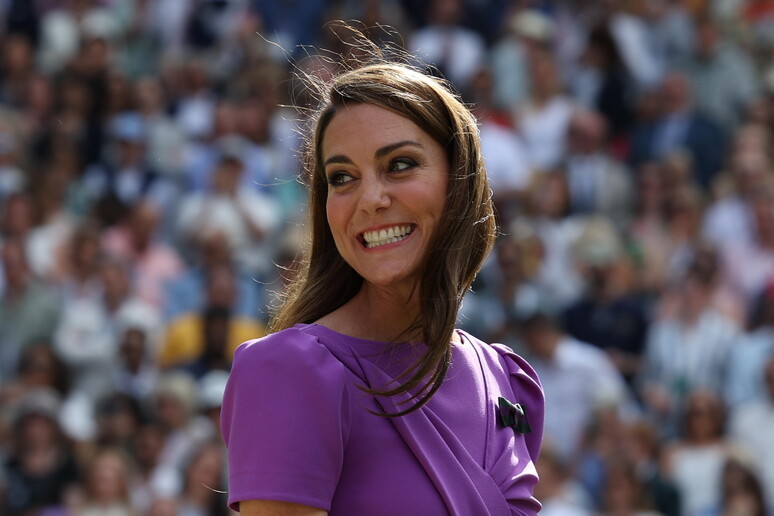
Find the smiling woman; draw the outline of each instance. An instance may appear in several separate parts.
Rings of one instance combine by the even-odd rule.
[[[442,81],[402,63],[387,61],[363,38],[359,43],[374,59],[342,73],[320,87],[320,105],[311,127],[305,161],[310,187],[311,244],[273,320],[273,334],[244,344],[237,350],[222,409],[222,433],[229,449],[229,504],[249,514],[434,514],[490,515],[535,514],[541,506],[533,496],[543,423],[543,393],[537,377],[527,363],[503,345],[485,343],[454,327],[460,304],[494,241],[494,219],[475,118]]]

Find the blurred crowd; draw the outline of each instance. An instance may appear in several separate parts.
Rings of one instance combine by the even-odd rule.
[[[299,161],[304,112],[311,99],[293,75],[336,72],[328,56],[348,53],[347,34],[325,28],[330,20],[361,20],[364,27],[391,26],[393,31],[371,30],[375,41],[407,49],[428,72],[446,77],[477,115],[501,232],[494,251],[464,303],[459,325],[485,340],[503,342],[527,357],[542,379],[547,399],[546,428],[537,493],[546,516],[595,514],[689,516],[774,514],[774,0],[0,0],[0,515],[226,515],[224,452],[218,429],[219,407],[234,348],[241,342],[264,335],[272,306],[304,236],[305,193]]]

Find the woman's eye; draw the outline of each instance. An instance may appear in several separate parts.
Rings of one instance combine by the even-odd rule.
[[[340,186],[345,184],[349,182],[353,179],[349,174],[342,172],[335,172],[328,176],[327,181],[329,185],[334,186]]]
[[[418,165],[417,162],[412,159],[406,158],[398,158],[390,161],[390,171],[403,171]]]

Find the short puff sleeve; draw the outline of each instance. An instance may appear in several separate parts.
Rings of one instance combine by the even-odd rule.
[[[231,508],[238,509],[238,502],[246,500],[269,500],[290,502],[330,510],[332,498],[340,476],[351,417],[349,384],[345,367],[313,336],[291,328],[257,340],[246,342],[237,349],[224,397],[221,415],[221,431],[228,450],[229,487],[228,502]]]

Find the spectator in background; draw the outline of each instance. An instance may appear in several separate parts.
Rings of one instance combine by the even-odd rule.
[[[266,316],[264,311],[267,304],[268,295],[265,291],[266,286],[236,262],[227,235],[221,231],[214,231],[201,236],[192,250],[193,256],[189,259],[190,264],[180,277],[169,283],[167,291],[167,302],[164,309],[164,319],[168,321],[186,313],[196,312],[206,304],[206,287],[208,275],[220,266],[226,266],[234,269],[236,294],[233,309],[236,315],[264,320]],[[280,263],[275,256],[275,262]]]
[[[545,439],[555,450],[562,460],[572,463],[579,454],[583,430],[587,428],[596,409],[601,404],[612,403],[624,413],[632,408],[625,383],[613,364],[603,352],[593,346],[579,341],[563,333],[555,321],[544,314],[537,313],[522,321],[521,332],[524,349],[518,349],[524,353],[539,375],[544,388],[546,398]]]
[[[16,164],[17,140],[17,136],[12,132],[5,129],[0,130],[0,202],[6,202],[11,194],[21,192],[26,185],[27,179],[25,172]]]
[[[130,264],[130,272],[137,296],[157,309],[162,309],[166,300],[166,285],[178,277],[183,272],[184,264],[177,250],[168,241],[164,240],[158,230],[162,214],[157,206],[146,200],[140,200],[132,206],[124,224],[106,230],[103,234],[102,244],[104,251]]]
[[[774,444],[770,437],[770,433],[763,429],[770,429],[774,423],[774,356],[770,356],[765,362],[762,381],[765,393],[764,397],[751,400],[734,406],[729,419],[729,431],[730,439],[753,459],[758,471],[760,480],[766,494],[766,502],[769,512],[774,508]]]
[[[489,184],[492,191],[497,216],[501,223],[507,225],[521,210],[524,195],[532,178],[532,167],[528,157],[527,150],[519,135],[509,126],[510,122],[508,112],[497,109],[494,104],[492,75],[490,69],[482,68],[472,79],[470,97],[473,113],[478,119],[482,148]]]
[[[765,365],[774,355],[774,282],[770,281],[757,296],[749,315],[745,331],[731,349],[729,357],[727,385],[725,391],[725,400],[730,407],[735,407],[741,404],[756,400],[761,400],[767,397],[766,384],[764,380]]]
[[[214,233],[221,232],[227,237],[229,247],[240,266],[250,273],[259,277],[267,275],[271,267],[270,246],[273,234],[278,225],[279,207],[272,198],[252,187],[246,187],[241,182],[245,165],[239,156],[229,153],[222,155],[216,166],[211,190],[201,193],[193,193],[186,196],[181,200],[177,222],[177,229],[180,240],[191,246],[195,246]]]
[[[66,242],[62,258],[62,262],[59,266],[61,276],[60,283],[63,297],[70,303],[79,301],[92,302],[99,298],[102,288],[100,274],[100,267],[103,256],[101,245],[101,232],[96,225],[86,222],[75,228]]]
[[[570,209],[573,214],[599,214],[612,221],[619,230],[625,228],[632,216],[633,184],[632,172],[621,162],[609,153],[606,147],[608,136],[608,125],[603,116],[596,112],[581,108],[573,111],[567,129],[566,142],[567,150],[563,163],[568,185]]]
[[[493,80],[493,96],[496,107],[503,110],[510,111],[530,98],[530,86],[528,71],[528,65],[531,54],[550,47],[554,29],[552,19],[547,15],[536,9],[526,9],[516,8],[509,13],[503,24],[503,33],[494,43],[489,53]]]
[[[566,176],[559,170],[540,174],[528,192],[525,204],[528,210],[524,221],[534,229],[543,246],[543,254],[536,281],[557,311],[564,309],[581,295],[583,287],[583,281],[575,267],[572,246],[581,233],[585,217],[570,214],[569,195]]]
[[[733,130],[740,122],[750,103],[760,92],[760,79],[756,78],[755,65],[747,53],[742,51],[731,42],[722,38],[722,30],[717,21],[710,16],[702,16],[697,19],[694,51],[680,66],[691,82],[697,110],[711,117],[727,131]]]
[[[4,36],[0,68],[4,77],[2,89],[0,93],[0,100],[3,104],[15,107],[22,105],[25,97],[27,88],[35,69],[34,56],[34,49],[31,41],[26,37],[20,34],[8,34]]]
[[[670,244],[668,236],[666,220],[666,208],[669,189],[664,168],[661,163],[655,161],[642,163],[636,172],[636,184],[634,190],[636,194],[632,220],[626,232],[633,257],[640,288],[649,302],[660,294],[666,280]]]
[[[681,503],[681,515],[696,515],[716,506],[721,498],[718,488],[721,484],[723,466],[733,453],[731,443],[726,439],[725,432],[726,412],[724,402],[713,392],[697,389],[689,393],[685,401],[685,411],[680,415],[681,430],[679,436],[665,451],[665,470],[669,478],[673,480],[680,493]]]
[[[70,379],[66,365],[55,352],[51,343],[44,340],[39,340],[26,347],[19,358],[17,371],[15,375],[11,375],[11,380],[4,376],[4,381],[0,383],[0,402],[4,407],[13,407],[27,392],[39,389],[50,389],[61,397],[65,396],[69,390]],[[0,430],[0,436],[4,432]],[[0,424],[0,429],[4,425]]]
[[[689,397],[694,390],[703,389],[720,396],[725,384],[729,352],[739,333],[737,325],[719,310],[713,298],[718,279],[717,263],[713,255],[707,254],[694,261],[683,279],[673,286],[670,298],[663,299],[661,310],[651,324],[645,348],[645,359],[639,385],[640,392],[651,416],[663,421],[662,436],[675,436]]]
[[[517,337],[518,321],[538,311],[549,313],[556,313],[553,301],[537,283],[536,278],[544,253],[543,245],[533,228],[522,220],[517,220],[508,227],[508,233],[502,235],[498,240],[494,250],[495,260],[485,267],[473,289],[466,297],[461,312],[462,327],[486,336],[488,341],[505,343],[513,346]]]
[[[29,391],[20,401],[15,410],[10,451],[4,459],[4,477],[0,482],[2,513],[9,516],[25,516],[31,512],[46,509],[63,509],[79,479],[79,472],[72,446],[64,434],[58,421],[61,406],[59,398],[55,393],[45,389]]]
[[[580,484],[574,480],[572,471],[566,460],[557,453],[550,444],[544,443],[537,465],[537,470],[541,480],[536,486],[535,495],[541,502],[542,506],[541,513],[545,516],[586,516],[592,514],[593,503],[588,494]]]
[[[169,100],[166,95],[161,80],[157,77],[150,75],[139,78],[133,85],[133,96],[137,106],[137,110],[147,130],[146,151],[147,161],[154,164],[160,174],[174,181],[182,173],[183,161],[183,147],[185,142],[183,131],[169,114],[168,110]]]
[[[269,99],[276,100],[274,95],[259,96],[255,95],[241,101],[238,106],[238,128],[240,137],[233,149],[229,147],[233,143],[228,141],[221,141],[221,151],[225,154],[232,153],[240,158],[244,169],[240,179],[241,185],[252,190],[258,190],[273,197],[276,184],[289,178],[290,170],[285,170],[282,155],[284,151],[279,148],[288,144],[281,144],[277,141],[281,128],[276,126],[275,115],[279,108],[269,104]]]
[[[717,505],[704,513],[708,516],[718,516],[728,514],[746,514],[752,516],[765,516],[770,513],[767,507],[762,485],[750,460],[741,454],[737,454],[728,458],[723,467],[721,482],[721,500]]]
[[[290,52],[293,56],[297,58],[303,55],[303,48],[298,45],[314,45],[318,43],[320,38],[319,29],[328,5],[324,0],[296,0],[292,1],[270,2],[252,1],[253,8],[258,15],[266,34],[273,34],[280,48]],[[282,55],[277,55],[277,59],[283,59]]]
[[[220,418],[222,403],[228,377],[228,372],[221,370],[211,370],[198,380],[198,391],[199,413],[208,419],[220,435]]]
[[[3,240],[15,238],[19,239],[23,245],[27,253],[29,253],[29,237],[34,226],[34,206],[31,195],[25,191],[12,193],[3,203],[2,218],[0,222],[1,235]]]
[[[95,407],[96,433],[92,453],[97,452],[103,448],[113,448],[124,453],[132,453],[132,441],[143,419],[143,409],[139,401],[126,394],[114,391],[109,391],[99,397]]]
[[[634,466],[637,477],[642,484],[655,509],[664,516],[679,516],[681,507],[679,492],[671,479],[667,477],[662,467],[663,446],[660,440],[660,432],[655,426],[658,422],[652,422],[646,419],[638,418],[624,425],[622,436],[623,457]]]
[[[174,500],[181,488],[182,480],[174,464],[165,464],[161,462],[163,452],[165,444],[165,432],[160,422],[152,419],[142,421],[132,438],[132,455],[135,467],[132,472],[132,477],[130,481],[130,498],[132,507],[142,513],[150,509],[154,503],[160,500]]]
[[[158,345],[156,332],[149,328],[145,321],[123,321],[118,330],[119,347],[116,370],[113,376],[113,384],[115,389],[130,396],[139,401],[146,399],[150,394],[158,376],[157,356],[156,358]]]
[[[568,334],[579,340],[593,345],[603,350],[630,386],[640,371],[648,328],[648,312],[634,282],[630,259],[625,253],[622,241],[613,225],[606,218],[595,218],[586,223],[581,234],[573,245],[576,264],[585,280],[586,290],[581,298],[567,308],[562,315],[563,327]]]
[[[575,101],[563,91],[563,87],[554,58],[549,51],[543,50],[530,53],[529,74],[531,85],[529,98],[516,106],[513,114],[514,126],[526,145],[529,158],[536,172],[544,172],[552,169],[559,165],[565,152],[565,140]]]
[[[84,480],[82,488],[69,504],[68,512],[74,516],[133,516],[134,512],[130,505],[129,494],[130,466],[130,460],[121,449],[107,447],[96,450],[84,468]]]
[[[752,305],[754,297],[759,291],[761,287],[774,278],[774,178],[767,178],[766,182],[757,189],[748,200],[748,208],[751,218],[752,231],[751,240],[747,244],[740,243],[734,246],[726,245],[721,246],[723,265],[723,278],[726,288],[740,300],[741,305],[747,311]]]
[[[758,139],[755,132],[748,131],[752,128],[741,128],[737,133],[735,145],[737,150],[730,157],[727,171],[728,193],[721,195],[708,206],[702,221],[702,235],[709,241],[721,246],[749,245],[754,239],[754,224],[751,209],[753,200],[772,178],[771,162],[768,155],[770,151],[764,140],[759,143],[752,143]]]
[[[663,251],[662,260],[665,265],[664,278],[665,283],[661,285],[661,293],[670,291],[668,283],[676,281],[684,277],[692,262],[696,256],[706,249],[716,255],[717,250],[711,243],[707,243],[702,237],[701,230],[702,217],[706,203],[705,197],[700,190],[691,183],[672,185],[665,199],[664,212],[666,227],[666,247]]]
[[[120,329],[138,319],[145,328],[160,330],[160,317],[157,309],[137,297],[133,292],[127,265],[117,260],[105,259],[99,265],[99,295],[80,299],[71,299],[64,308],[61,320],[55,335],[55,346],[59,355],[67,364],[74,380],[73,391],[78,392],[90,406],[96,401],[96,397],[112,389],[118,367],[119,345],[121,337]]]
[[[34,271],[40,276],[55,282],[61,281],[67,270],[67,258],[68,244],[78,225],[78,219],[72,214],[67,205],[68,199],[68,191],[75,172],[67,152],[59,152],[46,161],[34,176],[31,192],[36,215],[36,226],[31,229],[28,240],[28,246],[30,261]]]
[[[663,514],[654,510],[654,505],[645,486],[637,475],[634,464],[624,460],[612,460],[606,465],[605,480],[601,507],[604,514],[621,516],[635,514],[641,516],[657,516]]]
[[[219,441],[205,443],[194,452],[184,469],[184,476],[183,487],[179,502],[177,515],[182,516],[225,516],[231,513],[226,503],[225,479],[223,473],[225,466],[225,450],[223,444]]]
[[[165,470],[176,471],[180,482],[186,461],[198,446],[218,435],[208,419],[198,414],[197,384],[189,374],[181,371],[170,371],[160,376],[151,398],[151,416],[157,420],[163,431],[163,446],[159,453],[156,467]],[[178,481],[178,487],[183,485]]]
[[[722,165],[726,147],[726,136],[720,126],[700,112],[693,103],[691,86],[684,73],[672,71],[660,82],[657,91],[659,107],[654,120],[639,119],[636,123],[632,134],[629,161],[636,167],[644,161],[663,158],[673,151],[683,149],[690,153],[694,167],[691,179],[702,187],[705,191],[709,190]]]
[[[207,60],[201,55],[194,55],[180,63],[180,71],[183,79],[180,83],[175,112],[175,122],[185,133],[186,138],[194,140],[207,138],[212,134],[214,114],[217,102],[217,98],[214,91]]]
[[[243,342],[264,335],[265,329],[256,318],[233,313],[236,299],[236,279],[234,271],[229,265],[221,264],[209,271],[206,281],[206,303],[195,311],[183,314],[171,321],[167,326],[158,362],[162,368],[181,367],[188,367],[190,372],[199,377],[203,375],[211,368],[224,369],[228,370],[236,347]]]
[[[654,87],[662,78],[665,71],[666,64],[658,50],[657,44],[646,19],[648,4],[645,0],[634,0],[624,3],[610,5],[603,7],[610,10],[607,23],[612,37],[615,41],[626,69],[634,81],[636,89],[640,91]]]
[[[121,27],[115,12],[111,12],[110,8],[102,6],[94,0],[76,0],[49,10],[44,13],[40,21],[40,39],[37,58],[40,68],[47,74],[55,73],[65,68],[76,56],[83,38],[94,36],[98,34],[105,36],[117,36],[120,32]]]
[[[617,43],[606,24],[600,24],[592,28],[587,38],[586,46],[573,73],[567,75],[568,89],[573,96],[588,109],[599,112],[604,118],[608,130],[604,137],[603,143],[612,142],[619,146],[627,139],[633,123],[635,90],[632,77],[628,72],[621,57]]]
[[[680,63],[684,62],[694,49],[695,33],[695,21],[691,15],[689,6],[682,2],[674,2],[667,0],[654,0],[645,3],[643,15],[648,26],[650,35],[649,42],[653,47],[658,60],[664,64],[666,70],[678,68]]]
[[[2,248],[2,259],[4,287],[0,301],[0,377],[7,379],[14,379],[19,357],[27,346],[40,339],[51,340],[57,327],[61,310],[60,299],[55,287],[40,280],[34,276],[28,264],[23,241],[18,238],[5,239]]]
[[[153,163],[149,161],[147,151],[148,131],[145,120],[136,112],[126,112],[115,115],[110,121],[109,128],[110,141],[100,163],[87,168],[81,180],[81,187],[91,199],[94,213],[103,226],[114,226],[122,222],[128,217],[132,207],[142,200],[148,199],[160,207],[168,207],[175,198],[174,188],[170,181],[159,174]]]
[[[463,0],[430,0],[426,5],[427,24],[412,33],[406,45],[407,49],[421,60],[437,69],[443,77],[450,80],[460,91],[466,92],[475,74],[485,62],[485,41],[479,34],[461,25],[465,16]]]

